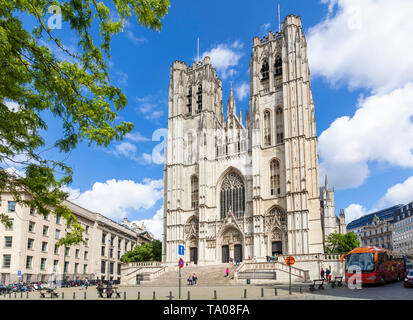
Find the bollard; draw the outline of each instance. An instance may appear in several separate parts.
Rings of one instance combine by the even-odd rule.
[[[77,293],[73,292],[73,300],[77,299],[76,298],[76,294]]]
[[[215,289],[214,291],[214,298],[216,301],[217,297],[217,293]]]
[[[123,299],[124,298],[125,301],[126,299],[126,292],[125,290],[123,297],[124,295]]]
[[[264,297],[264,288],[261,288],[261,297]]]
[[[14,298],[18,297],[17,296],[16,292],[14,292]]]
[[[274,293],[276,297],[277,295],[277,288],[274,288]]]
[[[302,291],[302,286],[300,286],[300,294],[304,293]]]
[[[169,295],[169,300],[172,300],[172,292],[170,290]]]
[[[140,291],[138,291],[137,301],[138,300],[140,300]]]
[[[156,300],[156,295],[154,290],[153,293],[153,300]]]
[[[190,300],[190,291],[188,291],[187,298],[188,296],[187,300]]]
[[[23,291],[19,292],[21,293],[20,296],[21,300],[23,297]]]
[[[64,299],[64,292],[62,292],[62,299]]]
[[[29,292],[26,292],[26,299],[29,299]]]
[[[11,292],[9,292],[9,298],[11,298]]]
[[[247,289],[244,289],[244,298],[247,298]]]
[[[88,293],[84,292],[84,300],[88,299],[87,298],[87,294]]]

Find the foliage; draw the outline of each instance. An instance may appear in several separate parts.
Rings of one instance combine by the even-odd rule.
[[[155,240],[150,243],[148,243],[136,246],[133,250],[127,252],[121,256],[120,260],[124,263],[134,262],[151,261],[162,261],[162,244],[160,240]]]
[[[352,232],[349,232],[345,234],[332,233],[327,237],[326,246],[326,253],[346,253],[360,246],[360,243],[356,235]]]
[[[19,204],[33,208],[39,213],[46,216],[52,212],[66,219],[68,236],[58,243],[68,245],[81,242],[83,230],[73,214],[62,203],[69,195],[62,188],[71,183],[73,171],[64,161],[56,161],[46,156],[44,133],[48,128],[44,116],[50,114],[62,123],[62,135],[53,140],[53,148],[68,155],[81,141],[106,147],[114,140],[120,140],[133,129],[132,123],[117,121],[117,115],[127,104],[126,96],[119,89],[111,84],[105,59],[110,58],[110,45],[112,37],[122,31],[127,20],[133,16],[137,18],[138,24],[153,30],[161,30],[162,25],[161,20],[168,12],[169,0],[118,0],[108,1],[113,8],[112,12],[104,3],[93,0],[63,0],[59,2],[55,0],[0,0],[0,193],[9,192]],[[48,10],[51,5],[59,5],[64,28],[70,28],[78,40],[78,47],[70,51],[62,42],[54,30],[47,25]],[[0,212],[0,223],[9,224],[8,214]],[[98,23],[99,34],[97,44],[92,36],[92,29],[95,30]],[[30,30],[22,25],[29,20],[34,22],[34,27]],[[114,15],[119,20],[113,21]]]

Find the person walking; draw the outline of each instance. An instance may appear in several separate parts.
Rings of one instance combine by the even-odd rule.
[[[328,269],[327,268],[325,272],[326,276],[326,279],[329,283],[330,281],[329,280],[330,270]]]
[[[226,269],[226,277],[229,277],[230,271],[228,267]]]
[[[325,275],[325,272],[323,268],[322,267],[320,274],[322,280],[325,280],[325,276],[324,278]]]
[[[194,273],[192,277],[193,283],[193,285],[196,285],[197,283],[197,277],[195,273]]]
[[[85,284],[85,290],[87,290],[89,285],[89,282],[87,278],[85,280],[84,286]]]

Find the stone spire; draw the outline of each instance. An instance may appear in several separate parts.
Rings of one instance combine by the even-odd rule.
[[[229,117],[231,115],[235,115],[236,113],[236,104],[235,99],[233,93],[232,81],[231,83],[230,96],[227,105],[227,117]]]

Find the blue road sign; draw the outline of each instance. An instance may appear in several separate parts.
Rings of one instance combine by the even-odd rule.
[[[184,245],[178,245],[178,254],[180,255],[184,255]]]
[[[20,270],[17,272],[18,277],[20,277],[22,273]]]

